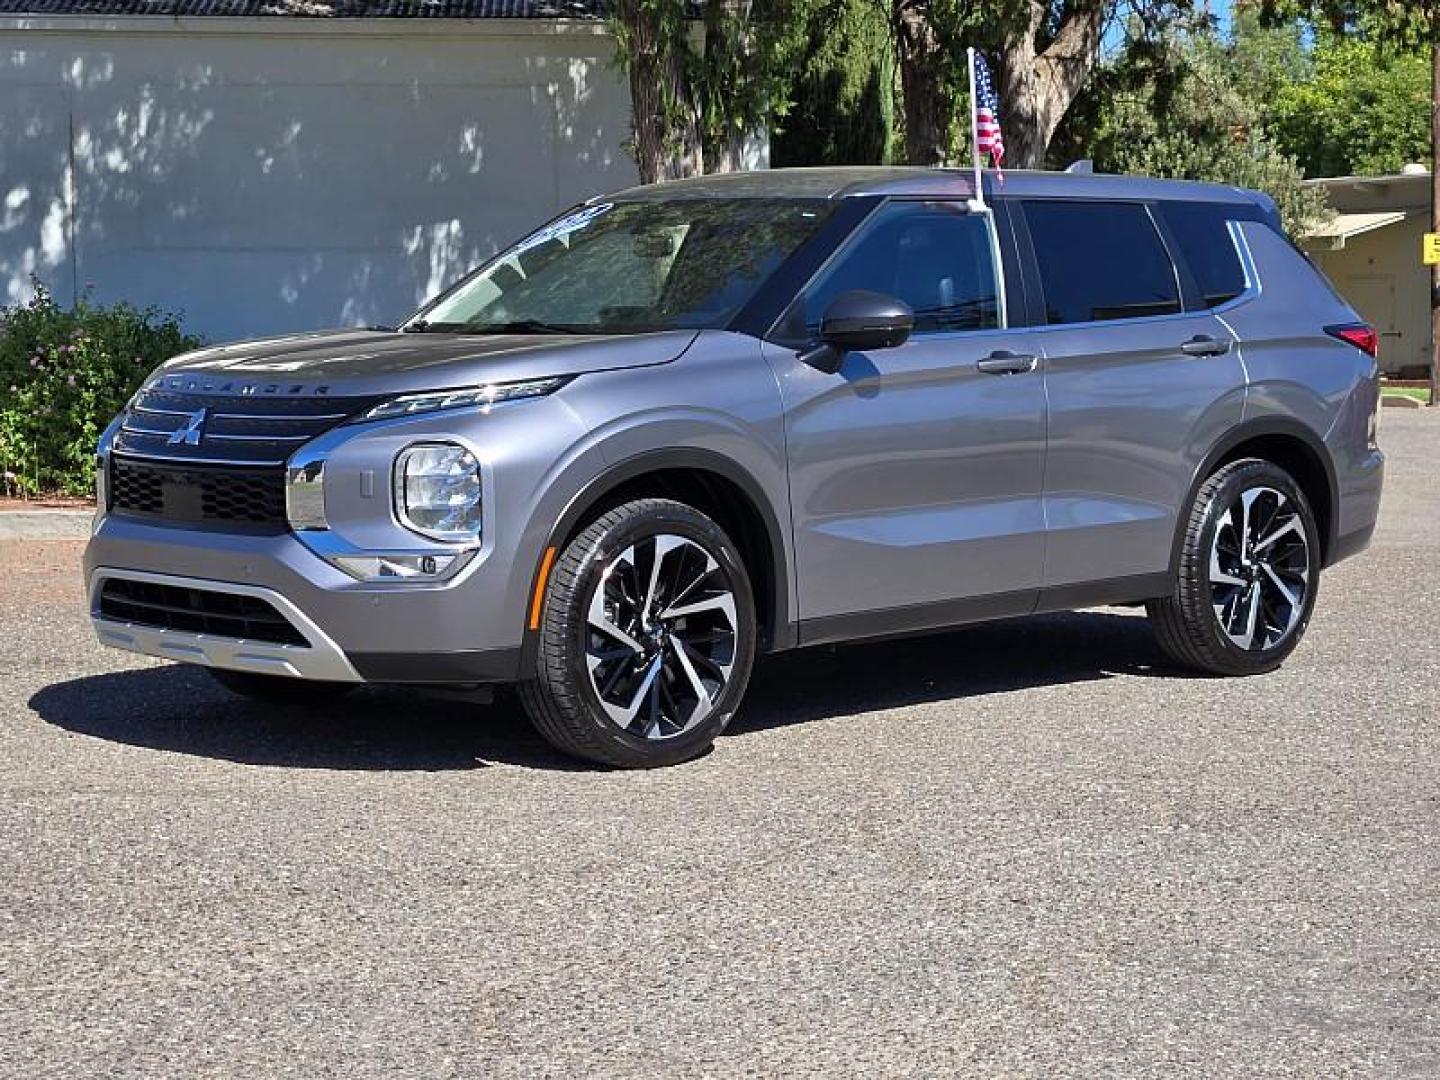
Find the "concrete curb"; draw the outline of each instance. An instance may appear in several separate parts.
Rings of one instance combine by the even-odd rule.
[[[0,540],[45,539],[62,539],[85,538],[89,533],[93,512],[89,509],[41,509],[37,510],[14,510],[0,511]]]

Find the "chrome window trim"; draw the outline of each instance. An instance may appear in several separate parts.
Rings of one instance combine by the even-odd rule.
[[[1237,295],[1224,303],[1207,310],[1212,314],[1221,314],[1227,312],[1244,303],[1254,300],[1261,295],[1262,287],[1257,268],[1242,226],[1248,224],[1266,226],[1262,223],[1241,219],[1228,219],[1226,223],[1227,231],[1239,257],[1245,281],[1245,288]]]

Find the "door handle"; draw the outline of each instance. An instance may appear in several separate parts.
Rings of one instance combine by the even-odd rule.
[[[1035,370],[1037,363],[1036,356],[1028,354],[1018,354],[1005,350],[998,350],[977,361],[977,369],[983,373],[1001,375],[1006,374],[1027,373]]]
[[[1183,343],[1180,348],[1183,353],[1189,356],[1199,357],[1224,355],[1230,350],[1230,342],[1226,340],[1220,340],[1208,335],[1197,335],[1191,339]]]

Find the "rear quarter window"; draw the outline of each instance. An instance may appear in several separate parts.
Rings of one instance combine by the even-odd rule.
[[[1244,268],[1227,223],[1232,220],[1263,220],[1259,207],[1205,203],[1169,202],[1160,204],[1159,211],[1193,277],[1203,307],[1212,308],[1228,302],[1241,294],[1246,288]]]

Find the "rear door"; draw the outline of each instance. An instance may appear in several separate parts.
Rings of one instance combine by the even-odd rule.
[[[1156,207],[1143,202],[1026,199],[1017,214],[1030,251],[1029,266],[1042,299],[1035,335],[1044,358],[1049,409],[1048,444],[1043,503],[1047,527],[1043,585],[1064,595],[1068,587],[1103,582],[1102,597],[1144,592],[1154,584],[1140,579],[1167,572],[1177,518],[1200,459],[1224,431],[1242,420],[1246,377],[1234,336],[1212,309],[1229,301],[1221,281],[1207,298],[1186,265],[1171,254],[1180,244]],[[1215,255],[1222,265],[1232,261],[1244,289],[1238,254],[1221,221],[1218,236],[1230,249]],[[1070,590],[1080,603],[1086,590]]]
[[[1044,540],[1041,494],[1045,431],[1044,385],[1034,355],[1030,332],[1004,329],[995,239],[989,214],[972,214],[964,202],[895,200],[879,208],[829,263],[792,309],[790,319],[763,349],[780,383],[785,408],[802,641],[817,641],[947,624],[985,615],[1029,612],[1039,592]],[[824,374],[798,360],[796,347],[815,337],[823,311],[837,295],[851,289],[868,289],[900,298],[916,311],[916,330],[902,347],[847,355],[838,374]]]

